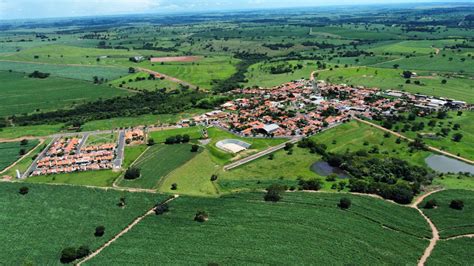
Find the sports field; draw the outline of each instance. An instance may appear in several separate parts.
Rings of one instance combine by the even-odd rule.
[[[2,226],[0,233],[0,261],[18,265],[30,264],[39,265],[61,265],[59,260],[62,248],[71,247],[77,248],[82,245],[86,245],[93,251],[121,230],[136,218],[166,197],[156,194],[131,193],[109,190],[98,190],[76,187],[43,185],[19,183],[0,183],[0,208],[2,212],[0,219]],[[100,225],[105,226],[105,235],[101,237],[94,237],[95,228]],[[30,189],[27,195],[20,195],[18,192],[21,186],[26,186]],[[121,197],[125,198],[126,206],[122,208],[117,206]]]
[[[129,180],[121,179],[119,185],[124,187],[145,188],[152,189],[157,187],[159,181],[171,172],[194,157],[197,153],[191,151],[191,144],[176,144],[172,145],[158,144],[151,147],[134,162],[133,166],[139,168],[141,176],[134,180]]]
[[[37,140],[29,140],[24,146],[19,142],[12,142],[0,143],[0,172],[6,168],[27,153],[36,146],[40,142]]]
[[[128,233],[119,239],[88,263],[94,265],[107,263],[122,264],[132,264],[138,260],[145,264],[152,264],[158,262],[165,264],[288,264],[312,264],[316,261],[321,264],[348,264],[356,262],[363,264],[415,264],[428,242],[422,238],[430,235],[427,224],[415,210],[368,197],[347,195],[352,201],[352,207],[347,211],[342,211],[336,206],[341,196],[336,194],[310,193],[285,193],[282,201],[275,204],[263,202],[263,193],[240,194],[218,198],[203,198],[181,197],[170,203],[170,211],[160,216],[149,216]],[[197,210],[204,210],[209,213],[209,221],[202,223],[192,221]]]

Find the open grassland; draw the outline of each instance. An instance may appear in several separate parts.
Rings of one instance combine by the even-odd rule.
[[[197,153],[191,151],[191,144],[181,144],[167,145],[163,144],[161,145],[155,145],[150,148],[133,163],[133,166],[140,169],[140,177],[134,180],[121,179],[119,185],[124,187],[145,188],[152,189],[157,187],[158,182],[172,171],[193,158]]]
[[[109,133],[105,134],[92,134],[88,136],[85,146],[97,145],[113,143],[117,142],[118,134],[116,133]]]
[[[90,171],[70,173],[62,174],[48,175],[36,176],[27,178],[24,182],[33,183],[42,183],[59,184],[82,185],[89,186],[106,187],[110,187],[116,178],[120,176],[121,172],[115,172],[111,170],[100,170],[96,171]]]
[[[21,143],[19,142],[12,142],[0,143],[0,171],[4,170],[6,168],[15,162],[20,158],[23,156],[20,153],[21,150],[25,155],[27,153],[37,145],[38,145],[39,141],[37,140],[31,140],[25,145],[21,145]]]
[[[474,190],[474,176],[467,176],[455,174],[451,174],[453,175],[444,175],[433,180],[433,185],[436,186],[442,186],[443,188],[450,189],[461,189]]]
[[[321,156],[317,154],[311,154],[308,149],[294,147],[292,155],[283,150],[275,152],[272,161],[266,156],[232,170],[220,173],[218,181],[220,188],[224,191],[239,191],[243,189],[263,189],[268,187],[270,181],[291,185],[295,185],[297,178],[301,177],[306,179],[316,177],[324,178],[311,171],[310,167],[314,163],[321,160]],[[413,164],[424,166],[424,160],[430,153],[417,151],[419,152],[410,153],[406,142],[395,144],[396,138],[392,136],[385,138],[383,132],[364,124],[355,121],[351,121],[319,134],[313,135],[312,139],[319,143],[325,144],[330,152],[343,153],[347,151],[354,152],[362,149],[368,151],[376,147],[379,149],[378,153],[372,153],[371,156],[382,158],[389,156],[406,160]],[[340,179],[335,182],[325,182],[323,189],[330,190],[332,184],[341,181]]]
[[[56,186],[19,183],[0,183],[0,207],[2,211],[0,215],[0,222],[2,226],[0,233],[0,240],[1,244],[0,261],[8,264],[21,265],[25,264],[52,265],[62,265],[59,261],[61,250],[67,247],[78,247],[85,244],[92,250],[97,248],[115,235],[136,218],[166,197],[156,194],[132,193],[91,189],[67,186]],[[105,226],[105,235],[101,237],[94,237],[95,228],[100,225]],[[23,196],[18,193],[20,187],[27,185],[29,193]],[[120,197],[125,197],[126,205],[123,209],[117,206]]]
[[[438,229],[441,238],[446,238],[459,235],[468,234],[474,234],[474,191],[470,190],[446,190],[430,195],[418,206],[423,207],[426,202],[431,199],[435,199],[437,203],[438,207],[431,209],[422,209],[425,214],[429,217]],[[452,200],[462,200],[464,203],[464,208],[460,210],[453,209],[449,207]]]
[[[68,108],[81,103],[102,98],[108,98],[127,94],[125,91],[101,85],[94,85],[88,82],[82,81],[51,77],[44,79],[29,78],[20,73],[0,72],[0,82],[2,85],[0,89],[0,116],[5,116],[17,114],[30,113],[37,111],[48,111],[60,108]]]
[[[219,171],[221,166],[215,163],[211,157],[209,150],[205,149],[183,165],[173,171],[160,182],[158,190],[161,192],[170,193],[176,193],[188,195],[203,196],[213,196],[219,194],[218,190],[211,180],[211,176]],[[171,187],[173,183],[177,183],[177,190],[172,190]]]
[[[37,71],[51,74],[51,76],[64,78],[85,80],[88,81],[93,81],[93,77],[96,76],[109,80],[113,80],[121,77],[127,75],[127,69],[124,67],[114,67],[92,66],[84,66],[76,65],[78,66],[49,64],[44,63],[4,61],[0,61],[0,70],[5,71],[9,71],[20,72],[28,74]]]
[[[474,254],[472,251],[474,248],[474,238],[459,238],[461,239],[456,239],[444,241],[438,241],[430,257],[428,258],[427,263],[428,266],[435,265],[470,265],[474,260]]]
[[[384,264],[415,264],[428,242],[422,238],[430,236],[427,224],[415,210],[368,197],[345,195],[352,200],[352,207],[347,211],[342,211],[336,206],[341,196],[340,194],[306,193],[287,193],[283,195],[283,200],[275,204],[263,202],[263,192],[253,194],[240,194],[218,198],[203,198],[181,197],[171,203],[169,212],[160,216],[149,216],[123,237],[104,250],[88,264],[93,265],[112,263],[121,265],[132,264],[138,260],[145,264],[152,264],[158,261],[163,264],[206,264],[210,263],[231,264],[314,264],[316,259],[318,264],[343,265],[355,262],[367,265]],[[209,221],[202,223],[192,221],[197,210],[204,210],[209,213]]]
[[[189,127],[170,129],[161,130],[157,131],[153,131],[149,133],[149,138],[153,139],[156,143],[164,143],[168,137],[173,137],[177,135],[189,135],[191,140],[197,140],[201,138],[202,137],[202,133],[203,127],[199,126],[195,126],[193,127]]]
[[[403,123],[398,123],[394,125],[394,129],[398,126],[398,131],[402,134],[413,139],[419,134],[426,135],[423,139],[425,143],[431,146],[436,147],[461,156],[474,161],[474,111],[464,111],[459,117],[456,112],[448,112],[447,118],[443,119],[438,119],[436,114],[424,117],[416,117],[412,124],[424,122],[425,126],[423,130],[414,132],[410,130],[402,132],[404,125]],[[436,133],[440,133],[443,128],[447,128],[450,129],[447,136],[441,136],[429,137],[425,134],[430,134],[435,135]],[[455,133],[461,133],[463,136],[460,142],[453,141],[452,138]],[[437,123],[433,127],[429,126],[429,122],[433,120]],[[459,124],[460,128],[456,130],[453,129],[455,124]]]
[[[132,165],[135,160],[147,149],[147,146],[143,145],[137,145],[133,146],[126,146],[124,152],[124,161],[122,166],[123,168],[127,168]]]
[[[180,79],[205,89],[211,89],[214,80],[224,80],[231,76],[236,70],[235,66],[238,62],[238,60],[228,57],[208,57],[196,62],[183,62],[155,63],[144,62],[140,64],[140,66]]]
[[[279,85],[294,80],[303,79],[309,79],[311,73],[317,69],[316,63],[313,61],[300,60],[302,61],[290,60],[292,61],[283,61],[268,63],[258,63],[251,66],[250,67],[246,76],[248,80],[248,83],[245,83],[245,86],[252,86],[271,87]],[[302,69],[296,69],[292,72],[280,74],[273,74],[270,72],[272,67],[275,67],[281,65],[290,66],[288,65],[295,66],[299,64],[302,65]]]
[[[19,126],[3,128],[0,128],[0,138],[11,139],[22,138],[20,137],[30,136],[34,137],[47,136],[58,132],[64,127],[60,124],[53,125],[45,125],[23,126]]]
[[[148,79],[150,74],[142,72],[137,73],[128,75],[122,78],[116,79],[109,83],[114,86],[133,90],[144,91],[152,91],[159,90],[164,88],[168,91],[173,90],[179,88],[179,84],[165,79]],[[140,80],[144,78],[146,80]]]
[[[405,91],[413,93],[418,93],[442,97],[452,98],[465,101],[472,103],[474,102],[474,80],[466,78],[448,78],[437,75],[432,75],[429,73],[418,73],[418,77],[411,79],[411,84],[405,84],[406,81],[401,74],[403,70],[381,68],[365,67],[352,67],[350,68],[340,68],[332,70],[320,71],[318,79],[321,79],[331,83],[343,83],[356,86],[360,85],[370,87],[385,89],[393,89]],[[422,85],[417,85],[413,83],[416,81],[420,81]],[[447,84],[442,84],[443,79],[447,80]]]

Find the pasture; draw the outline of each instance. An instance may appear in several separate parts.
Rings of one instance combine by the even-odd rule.
[[[461,235],[474,233],[474,191],[470,190],[446,190],[435,193],[426,198],[419,206],[422,208],[427,201],[431,199],[435,199],[437,203],[437,207],[432,209],[421,209],[432,221],[439,230],[440,238],[446,238]],[[464,208],[460,210],[453,209],[449,207],[452,200],[462,200],[464,203]]]
[[[161,80],[162,79],[148,79],[150,75],[146,73],[142,72],[137,73],[128,75],[124,77],[111,81],[109,84],[119,88],[125,88],[130,90],[145,91],[149,91],[160,90],[164,88],[168,91],[173,90],[179,88],[179,84],[165,79]]]
[[[0,89],[0,116],[8,116],[16,114],[20,114],[55,110],[61,108],[69,108],[74,106],[74,105],[103,98],[110,98],[116,96],[128,95],[125,91],[103,85],[95,85],[89,82],[52,77],[41,79],[29,78],[20,73],[0,72],[0,82],[2,85]]]
[[[146,150],[133,164],[133,166],[139,168],[141,176],[139,178],[132,180],[120,179],[119,185],[125,187],[143,188],[152,189],[157,187],[159,181],[169,174],[172,171],[178,168],[194,157],[198,153],[191,152],[191,144],[182,144],[166,145],[162,144],[160,145],[155,145]]]
[[[37,140],[29,140],[24,146],[19,142],[10,142],[0,143],[0,172],[6,168],[15,162],[25,154],[35,147],[40,142]]]
[[[141,193],[132,193],[110,190],[92,189],[68,186],[58,186],[18,183],[0,183],[0,208],[2,212],[0,219],[2,226],[0,233],[0,246],[2,250],[0,254],[0,261],[18,265],[28,264],[49,265],[61,265],[59,260],[62,249],[72,246],[76,248],[82,245],[86,245],[93,251],[108,240],[136,218],[144,213],[166,197],[161,195]],[[103,237],[94,236],[95,228],[100,225],[105,226],[105,233]],[[29,187],[29,193],[21,196],[18,192],[23,185]],[[126,205],[123,209],[117,205],[121,197],[125,198]]]
[[[90,171],[69,173],[61,174],[47,175],[35,176],[27,178],[24,182],[31,183],[61,184],[78,185],[85,186],[108,187],[112,186],[113,182],[120,176],[121,172],[115,172],[111,170],[99,170],[97,171]]]
[[[89,265],[106,264],[132,264],[138,260],[145,264],[152,264],[158,261],[163,264],[207,264],[211,263],[228,264],[314,264],[315,260],[321,264],[342,265],[357,262],[363,264],[415,264],[428,243],[424,238],[430,235],[427,224],[415,210],[369,197],[346,195],[352,202],[352,207],[346,211],[342,211],[336,206],[343,194],[309,193],[284,193],[282,201],[275,203],[263,202],[263,193],[242,194],[216,198],[181,197],[170,203],[170,211],[160,216],[148,216],[134,228],[90,261]],[[209,213],[209,221],[202,223],[192,221],[197,210],[203,210]],[[344,250],[335,256],[333,252]]]

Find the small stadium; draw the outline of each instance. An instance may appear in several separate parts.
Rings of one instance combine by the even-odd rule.
[[[234,139],[226,139],[224,140],[219,141],[216,143],[216,147],[224,151],[231,153],[237,153],[241,152],[250,148],[251,144],[245,142],[240,140]]]

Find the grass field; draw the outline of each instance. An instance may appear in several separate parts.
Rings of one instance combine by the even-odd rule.
[[[23,156],[20,153],[21,150],[23,150],[25,154],[27,153],[36,146],[39,142],[38,140],[29,140],[27,144],[22,146],[20,142],[12,142],[0,143],[0,170],[1,172],[3,170]]]
[[[239,191],[243,189],[262,189],[268,186],[271,180],[290,185],[295,185],[297,177],[301,177],[306,179],[316,177],[325,178],[318,175],[310,170],[311,165],[317,161],[321,160],[321,156],[317,154],[312,154],[306,149],[294,147],[293,154],[289,155],[286,151],[282,150],[274,153],[274,160],[269,160],[268,155],[245,165],[229,171],[220,173],[218,182],[223,191]],[[361,149],[368,151],[376,145],[379,149],[379,153],[370,155],[372,156],[382,158],[389,156],[403,159],[408,161],[413,164],[424,166],[424,159],[430,154],[427,152],[420,152],[410,153],[406,141],[399,144],[394,143],[396,139],[392,136],[385,138],[383,132],[364,124],[353,121],[341,125],[322,133],[316,135],[311,138],[317,142],[327,145],[328,151],[342,153],[349,151],[354,152]],[[329,190],[333,182],[325,182],[323,190]],[[367,141],[367,145],[363,144]]]
[[[46,147],[47,143],[51,143],[52,139],[46,139],[43,144],[36,147],[31,153],[31,154],[18,161],[15,166],[4,173],[2,175],[13,177],[16,177],[16,170],[20,170],[20,173],[24,173],[32,163],[34,158]]]
[[[174,90],[179,88],[179,84],[165,79],[164,80],[158,79],[152,80],[148,80],[150,74],[142,72],[139,72],[134,74],[128,75],[122,78],[117,79],[110,82],[113,86],[136,90],[141,90],[152,91],[165,88],[169,91],[170,90]],[[138,78],[145,78],[146,80],[135,80]]]
[[[141,176],[134,180],[129,180],[121,179],[119,185],[124,187],[145,188],[152,189],[157,187],[159,181],[171,172],[193,158],[197,153],[191,152],[191,144],[181,144],[169,145],[161,144],[159,145],[155,145],[150,148],[133,163],[134,167],[139,168]]]
[[[149,133],[149,138],[152,138],[155,142],[156,143],[164,143],[168,137],[172,137],[178,135],[189,135],[191,140],[196,140],[201,138],[202,134],[203,127],[199,126],[194,126],[196,127],[190,127],[171,129],[157,131],[153,131]]]
[[[423,134],[430,133],[435,134],[440,132],[442,128],[450,128],[449,134],[445,137],[441,136],[435,139],[427,137],[423,138],[424,142],[429,145],[436,147],[472,160],[474,160],[474,111],[464,111],[461,116],[457,116],[457,112],[449,112],[447,118],[443,119],[438,119],[435,114],[424,117],[417,117],[413,123],[418,123],[422,122],[426,125],[423,130],[415,132],[409,130],[405,132],[399,132],[411,138],[416,138],[418,134],[422,133]],[[460,133],[464,136],[459,143],[452,140],[452,136],[456,133]],[[436,125],[432,128],[427,124],[432,120],[436,121]],[[398,123],[393,126],[398,127],[400,131],[404,127],[403,123]],[[452,129],[455,124],[459,124],[460,128],[457,130]]]
[[[157,194],[132,193],[113,191],[98,190],[67,186],[56,186],[19,183],[0,183],[0,208],[2,212],[0,216],[0,222],[2,226],[0,233],[1,244],[0,261],[18,265],[30,264],[39,265],[62,265],[59,261],[61,250],[66,247],[86,245],[93,250],[97,248],[121,230],[132,221],[165,197]],[[99,238],[94,236],[95,228],[101,225],[105,226],[105,235]],[[19,188],[25,185],[29,187],[29,194],[21,196],[18,192]],[[121,197],[126,197],[126,208],[121,208],[116,205]]]
[[[91,66],[78,66],[62,65],[38,63],[17,62],[7,61],[0,61],[0,70],[5,71],[11,70],[15,72],[20,72],[28,74],[37,71],[49,73],[52,75],[50,76],[72,79],[76,79],[89,81],[93,81],[93,77],[96,76],[109,80],[113,80],[121,77],[127,75],[128,71],[125,67],[113,67]]]
[[[147,148],[147,146],[145,145],[137,145],[133,146],[126,146],[124,152],[124,161],[122,167],[125,169],[129,167]]]
[[[435,178],[433,181],[433,185],[436,186],[441,186],[447,189],[463,189],[474,190],[474,177],[472,176],[465,176],[454,174],[456,175],[444,175],[441,177]]]
[[[54,110],[60,108],[68,108],[81,103],[102,98],[110,98],[116,96],[128,94],[125,91],[102,85],[94,85],[89,82],[51,77],[44,79],[29,78],[20,73],[0,72],[0,82],[2,85],[0,89],[0,116],[5,116],[17,114],[30,113],[37,111],[43,111]]]
[[[42,183],[59,184],[82,185],[88,186],[109,187],[111,186],[115,179],[119,177],[121,173],[110,170],[100,170],[98,171],[90,171],[71,173],[66,174],[46,175],[30,177],[25,180],[25,182],[32,183]]]
[[[418,73],[419,78],[412,78],[411,84],[406,84],[404,79],[401,75],[403,69],[395,69],[364,67],[352,67],[350,68],[339,68],[334,70],[320,71],[318,79],[322,79],[332,83],[343,83],[356,86],[359,85],[384,89],[394,89],[401,90],[413,93],[418,93],[442,97],[452,98],[469,102],[474,104],[474,81],[468,78],[446,78],[439,75],[432,75],[429,73]],[[417,85],[413,83],[417,80],[424,85]],[[443,79],[447,80],[447,84],[442,84]]]
[[[433,209],[422,209],[425,214],[431,219],[438,229],[441,238],[446,238],[459,235],[468,234],[474,234],[474,191],[470,190],[446,190],[430,195],[418,206],[423,207],[425,202],[431,199],[435,199],[437,201],[438,207]],[[449,207],[451,200],[459,200],[463,200],[464,204],[463,210],[456,210]]]
[[[249,81],[244,86],[254,86],[271,87],[295,80],[304,78],[309,80],[311,72],[317,69],[316,63],[313,61],[298,61],[293,60],[289,61],[268,63],[258,63],[250,66],[249,70],[246,76]],[[304,67],[293,71],[293,72],[281,74],[270,74],[270,68],[281,64],[288,65],[295,65],[300,64]]]
[[[0,128],[0,138],[11,139],[19,138],[27,136],[39,137],[40,136],[47,136],[59,132],[63,126],[60,124],[56,124],[54,125],[45,125],[23,126],[19,126],[3,128]]]
[[[117,141],[118,136],[117,133],[109,133],[107,134],[95,134],[89,135],[85,144],[86,146],[97,145],[112,143],[118,142]]]
[[[426,265],[430,266],[431,265],[467,265],[471,264],[474,260],[474,255],[472,251],[474,248],[474,238],[462,238],[458,239],[443,241],[439,241],[436,245],[431,255],[428,259]]]
[[[341,194],[288,193],[283,196],[283,200],[275,204],[263,202],[263,192],[253,194],[240,194],[218,198],[203,198],[181,197],[170,203],[170,212],[160,216],[149,216],[123,237],[90,261],[89,265],[109,263],[125,265],[132,264],[138,260],[145,264],[152,264],[158,261],[163,264],[206,264],[210,263],[227,264],[314,264],[316,259],[318,264],[333,265],[344,265],[356,262],[367,265],[384,264],[415,264],[428,242],[421,238],[429,236],[427,224],[415,210],[368,197],[346,195],[352,200],[352,207],[347,211],[342,211],[336,206]],[[209,220],[203,224],[192,220],[197,209],[209,212]]]

